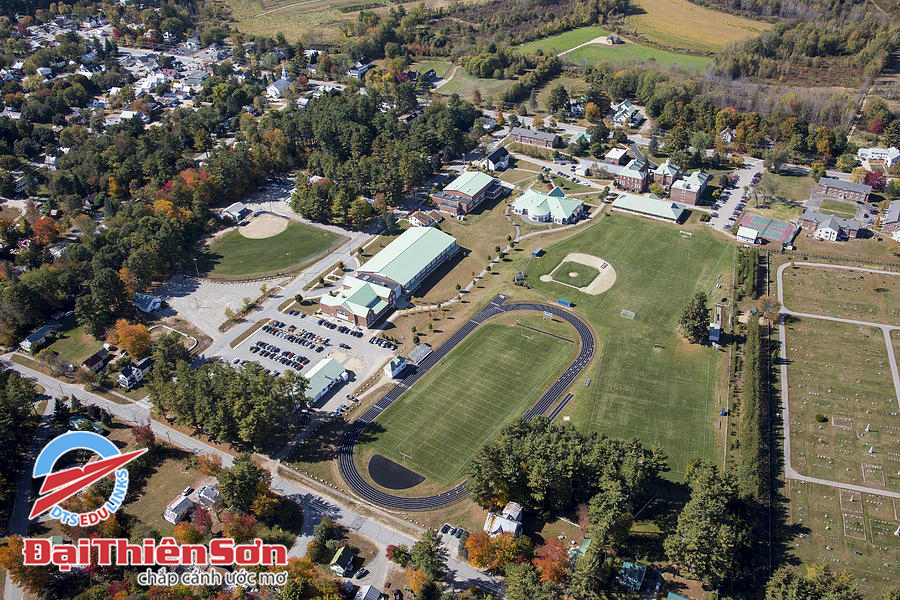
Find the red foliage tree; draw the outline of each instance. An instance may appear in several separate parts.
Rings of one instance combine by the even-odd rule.
[[[35,221],[32,226],[34,233],[34,238],[35,242],[41,245],[48,245],[54,243],[59,237],[59,227],[55,220],[49,217],[45,216]]]
[[[864,184],[871,186],[874,191],[883,191],[886,185],[886,177],[883,171],[879,171],[875,172],[867,172],[864,178]]]
[[[223,532],[224,536],[231,538],[237,543],[244,543],[251,540],[255,537],[257,529],[257,519],[252,515],[247,514],[239,515],[234,513],[226,512],[223,519]]]
[[[881,134],[883,130],[883,123],[881,118],[876,116],[872,120],[870,124],[869,129],[870,133],[877,135]]]
[[[539,547],[536,552],[537,555],[532,562],[535,568],[539,570],[541,574],[540,578],[542,582],[562,583],[567,578],[569,570],[569,557],[567,548],[557,538],[550,538],[545,544]]]
[[[132,427],[132,434],[135,440],[135,443],[142,447],[146,448],[152,452],[156,446],[156,440],[149,421],[142,425],[136,425]]]

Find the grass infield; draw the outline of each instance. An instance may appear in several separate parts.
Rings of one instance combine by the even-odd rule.
[[[210,277],[232,277],[265,274],[282,270],[286,271],[311,259],[339,242],[339,237],[327,231],[297,223],[290,223],[286,229],[275,236],[259,239],[247,238],[236,230],[229,233],[212,243],[202,254],[198,261],[198,268]]]
[[[552,276],[554,280],[579,288],[587,286],[592,281],[599,275],[599,270],[593,267],[578,262],[568,261],[562,264],[554,270]],[[574,272],[575,276],[571,276]]]
[[[479,447],[494,437],[500,428],[523,414],[540,396],[562,371],[577,351],[577,345],[519,327],[489,323],[478,328],[429,373],[386,410],[374,423],[384,431],[372,434],[374,439],[357,448],[364,467],[372,452],[377,452],[439,483],[451,485],[464,476],[467,465]]]

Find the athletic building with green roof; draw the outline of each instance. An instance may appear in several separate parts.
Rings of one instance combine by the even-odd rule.
[[[681,222],[688,213],[685,205],[669,200],[662,200],[652,194],[648,196],[641,196],[629,193],[621,193],[612,204],[613,210],[630,213],[645,217],[672,222]]]
[[[514,213],[539,222],[553,222],[559,224],[566,224],[576,222],[583,212],[583,203],[576,199],[566,198],[564,193],[559,187],[555,187],[548,193],[543,193],[533,188],[528,189],[512,203],[512,209]]]
[[[441,191],[434,194],[432,198],[438,210],[456,216],[466,215],[486,199],[496,199],[504,190],[499,181],[488,174],[477,171],[464,171]]]
[[[356,275],[344,277],[344,288],[334,296],[328,294],[319,299],[322,312],[360,326],[370,327],[383,317],[399,298],[412,292],[436,269],[459,250],[455,238],[437,229],[429,227],[411,227],[358,269]]]
[[[348,380],[348,374],[343,365],[332,358],[326,358],[319,362],[310,370],[306,376],[308,381],[307,388],[305,392],[307,397],[315,404],[341,383]]]

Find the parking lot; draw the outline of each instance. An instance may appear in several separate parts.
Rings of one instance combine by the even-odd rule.
[[[341,363],[350,375],[349,382],[335,390],[317,410],[331,412],[347,401],[347,395],[353,393],[358,385],[393,357],[395,347],[391,345],[377,345],[369,341],[372,336],[363,332],[361,328],[349,327],[337,320],[326,319],[294,311],[296,314],[283,313],[252,334],[223,357],[236,368],[243,362],[255,361],[275,375],[293,371],[305,375],[319,362],[330,357]]]

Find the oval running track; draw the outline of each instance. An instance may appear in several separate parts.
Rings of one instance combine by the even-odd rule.
[[[467,495],[466,482],[440,494],[423,497],[407,497],[392,495],[376,488],[363,478],[357,469],[354,460],[354,450],[359,437],[368,424],[389,406],[407,389],[437,364],[455,347],[480,324],[493,316],[519,310],[547,312],[563,319],[574,326],[581,339],[581,350],[575,359],[558,379],[524,415],[526,421],[545,413],[570,385],[593,357],[595,345],[594,337],[586,323],[575,315],[556,306],[539,303],[515,303],[505,304],[507,297],[498,295],[449,339],[425,358],[412,373],[405,377],[351,426],[342,439],[339,455],[339,469],[346,482],[358,496],[372,503],[389,509],[413,511],[439,508],[460,500]]]

